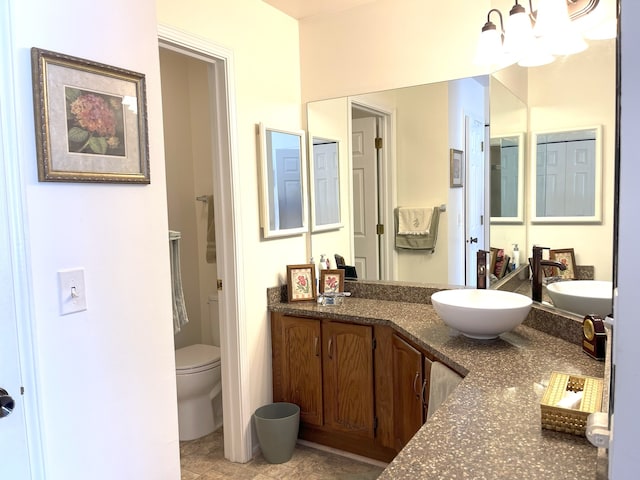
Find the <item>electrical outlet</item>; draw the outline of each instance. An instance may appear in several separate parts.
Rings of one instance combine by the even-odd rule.
[[[64,315],[86,310],[86,295],[84,279],[84,269],[74,269],[58,271],[59,294],[60,306],[60,314]]]

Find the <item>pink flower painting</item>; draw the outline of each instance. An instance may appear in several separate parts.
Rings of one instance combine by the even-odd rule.
[[[114,156],[125,156],[124,125],[123,106],[121,97],[92,92],[70,87],[65,87],[65,93],[67,109],[67,126],[68,148],[70,153],[83,153]]]

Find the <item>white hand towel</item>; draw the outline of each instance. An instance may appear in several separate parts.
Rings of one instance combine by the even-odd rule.
[[[418,208],[400,207],[398,210],[398,234],[403,235],[428,235],[430,230],[432,215],[433,217],[433,208]]]

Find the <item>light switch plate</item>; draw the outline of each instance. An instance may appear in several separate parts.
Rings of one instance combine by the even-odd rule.
[[[84,269],[80,268],[78,269],[71,269],[58,271],[59,294],[60,306],[60,314],[63,315],[83,311],[87,309],[86,300],[86,295],[84,279]]]

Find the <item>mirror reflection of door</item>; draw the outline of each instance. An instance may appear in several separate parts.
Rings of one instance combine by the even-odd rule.
[[[483,144],[485,132],[484,122],[468,116],[465,119],[465,127],[467,148],[466,170],[468,179],[465,183],[466,193],[466,239],[466,274],[465,285],[472,286],[477,286],[477,250],[485,250],[485,212],[484,208],[485,202],[485,154],[483,150]]]
[[[375,117],[368,117],[364,118],[353,118],[352,125],[353,213],[354,262],[359,278],[370,280],[379,280],[379,246],[376,228],[378,221],[378,179],[377,170],[378,156],[375,141],[377,134],[377,121]]]
[[[340,215],[339,167],[338,150],[338,143],[334,140],[323,139],[314,137],[312,150],[313,154],[314,214],[314,227],[321,227],[327,225],[337,225],[341,222]]]

